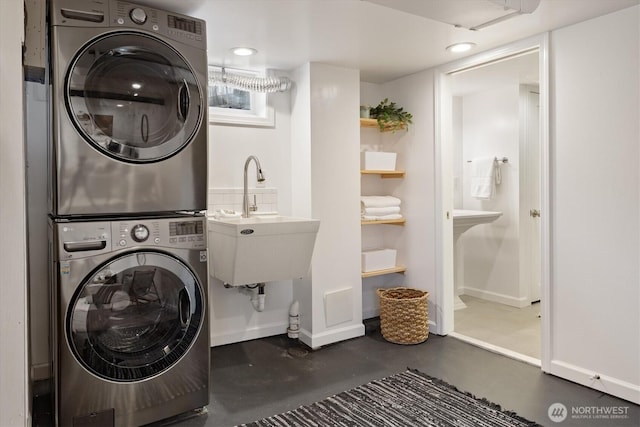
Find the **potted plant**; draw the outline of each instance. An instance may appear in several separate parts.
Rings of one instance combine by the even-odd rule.
[[[404,129],[408,130],[408,125],[412,123],[412,114],[405,111],[402,107],[398,107],[395,102],[389,102],[387,97],[376,106],[370,109],[370,117],[377,119],[378,125],[381,131],[388,130],[394,132],[397,130]]]
[[[370,118],[370,115],[371,107],[367,105],[361,105],[360,108],[360,118]]]

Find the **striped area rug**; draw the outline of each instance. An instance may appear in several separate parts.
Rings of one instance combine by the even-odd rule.
[[[537,426],[539,424],[524,419],[511,412],[501,410],[499,406],[482,399],[477,399],[469,393],[459,391],[453,386],[415,370],[407,371],[374,381],[309,405],[284,413],[246,424],[241,427],[275,427],[294,426],[298,427],[379,426],[395,426],[400,427],[427,426],[446,427],[450,426],[487,427],[514,427]]]

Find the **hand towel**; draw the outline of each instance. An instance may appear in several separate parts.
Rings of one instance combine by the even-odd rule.
[[[364,215],[363,214],[362,219],[367,220],[396,220],[401,219],[404,217],[400,214],[391,214],[389,215]]]
[[[362,207],[366,208],[375,207],[381,208],[382,207],[389,207],[400,206],[401,200],[395,197],[391,196],[361,196],[361,203]]]
[[[494,175],[496,167],[496,162],[495,157],[487,157],[483,158],[477,158],[472,160],[472,167],[470,187],[471,197],[482,200],[489,200],[493,195],[495,183]]]
[[[392,207],[379,207],[381,208],[373,207],[363,207],[360,212],[364,215],[385,215],[396,214],[400,213],[400,206],[394,206]]]

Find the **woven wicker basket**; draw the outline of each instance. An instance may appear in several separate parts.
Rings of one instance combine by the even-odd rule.
[[[427,302],[428,292],[402,287],[382,289],[377,289],[380,305],[380,317],[381,331],[384,339],[390,342],[398,344],[417,344],[425,341],[428,337],[429,330],[428,325],[428,315]]]

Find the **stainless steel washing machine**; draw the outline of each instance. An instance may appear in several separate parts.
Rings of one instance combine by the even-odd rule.
[[[207,312],[207,284],[206,219],[201,216],[181,216],[168,218],[159,217],[85,221],[50,220],[50,238],[53,251],[53,365],[54,403],[57,425],[136,426],[153,422],[206,406],[209,401],[209,338]]]
[[[57,217],[122,215],[185,210],[198,211],[206,209],[207,169],[207,67],[205,22],[198,19],[117,0],[50,0],[51,33],[53,144],[50,154],[51,179],[50,198],[52,215]]]

